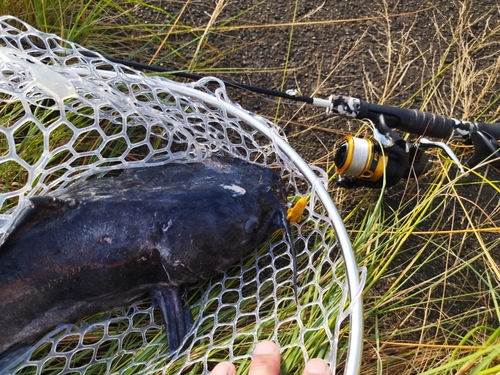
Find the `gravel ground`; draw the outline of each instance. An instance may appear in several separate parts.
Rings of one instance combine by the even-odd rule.
[[[411,97],[434,73],[428,66],[443,56],[456,24],[461,20],[458,1],[405,1],[369,2],[364,0],[346,1],[271,1],[235,0],[227,2],[215,21],[221,30],[208,34],[199,53],[195,53],[198,40],[193,40],[193,34],[174,34],[169,36],[168,43],[172,49],[179,48],[179,56],[167,54],[168,48],[164,48],[160,53],[166,67],[184,69],[191,67],[197,73],[214,75],[221,78],[277,90],[297,89],[304,95],[326,98],[333,93],[359,97],[370,102],[400,105],[411,99],[411,104],[416,108],[421,105],[425,93]],[[326,161],[325,156],[330,155],[336,142],[353,126],[342,119],[325,117],[323,110],[288,101],[282,102],[277,112],[277,99],[238,90],[230,90],[231,98],[244,107],[273,120],[285,129],[291,143],[308,162]],[[203,29],[214,12],[214,1],[193,1],[182,11],[183,1],[151,2],[174,15],[183,12],[178,23]],[[479,35],[487,20],[493,28],[500,20],[495,0],[481,0],[471,3],[468,16],[479,21],[474,27]],[[161,24],[170,22],[169,18],[153,10],[138,7],[131,12],[143,22]],[[135,58],[145,62],[156,53],[159,43],[152,43]],[[452,109],[438,108],[442,114],[459,118],[464,114],[461,108]],[[487,58],[480,56],[477,63],[488,64],[497,57],[493,55]],[[452,52],[445,58],[451,62],[456,55]],[[430,103],[426,110],[435,110]],[[440,36],[435,35],[438,28]]]

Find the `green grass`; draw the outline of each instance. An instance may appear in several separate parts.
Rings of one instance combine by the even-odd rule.
[[[239,80],[265,76],[279,89],[284,89],[293,81],[299,85],[305,71],[315,72],[318,83],[303,94],[327,97],[330,93],[349,93],[350,84],[358,84],[358,94],[368,101],[416,108],[458,118],[500,121],[498,59],[500,30],[493,11],[480,15],[471,12],[472,3],[454,4],[443,14],[439,8],[422,8],[406,12],[385,2],[376,6],[368,17],[347,20],[329,19],[314,20],[315,9],[300,13],[299,1],[290,3],[284,20],[257,19],[255,14],[265,17],[268,1],[262,1],[247,9],[235,10],[222,1],[195,14],[190,13],[197,5],[187,3],[190,9],[174,2],[169,6],[130,0],[75,2],[60,0],[1,3],[0,11],[21,17],[43,31],[52,32],[98,51],[154,64],[166,64],[176,69],[203,72]],[[439,151],[430,151],[433,157],[432,170],[417,181],[411,180],[384,191],[346,191],[331,185],[331,195],[345,219],[359,264],[367,268],[367,284],[364,292],[365,314],[365,339],[362,374],[492,374],[500,372],[500,313],[498,285],[500,278],[498,249],[499,243],[498,173],[492,168],[483,167],[459,175],[455,166]],[[316,110],[301,106],[288,106],[271,98],[258,97],[264,104],[259,114],[273,120],[288,131],[290,142],[311,163],[322,167],[334,177],[333,152],[329,138],[340,139],[343,134],[369,135],[368,127],[357,122],[326,118]],[[327,65],[320,57],[294,56],[299,47],[294,41],[303,30],[333,23],[362,29],[356,40],[329,44],[331,59]],[[263,32],[280,28],[282,34],[269,32],[269,38],[280,36],[284,51],[265,66],[240,63],[238,56],[258,42],[238,37],[245,26]],[[27,125],[20,130],[18,148],[24,153],[26,163],[34,163],[42,138]],[[24,183],[16,168],[6,164],[0,172],[2,188],[6,191]],[[283,354],[283,367],[295,374],[303,365],[301,356],[291,347]],[[307,337],[306,347],[310,355],[325,356],[321,349],[325,337],[320,334]],[[21,115],[11,106],[1,108],[4,124]],[[464,161],[471,155],[471,148],[452,143],[458,156]],[[154,11],[162,21],[145,23],[140,11]],[[354,77],[349,67],[361,60],[372,70],[359,70]],[[301,295],[304,304],[318,297],[313,287]],[[151,359],[159,353],[153,347],[142,351],[140,360]],[[237,344],[239,354],[251,349],[253,342],[243,340]],[[416,23],[427,20],[428,28],[425,34],[418,33]],[[97,147],[90,136],[81,140],[82,147]],[[307,313],[313,325],[320,312],[313,308]],[[262,324],[260,337],[265,338],[273,327]],[[214,364],[228,353],[222,350],[213,354]],[[152,342],[162,342],[164,335],[152,332]],[[62,142],[71,134],[63,131],[53,143]],[[313,146],[305,141],[306,134],[318,140]],[[404,27],[395,26],[401,17],[407,20]],[[281,313],[287,315],[294,306],[286,305]],[[240,371],[248,367],[248,361],[240,360]],[[308,153],[323,143],[323,152]],[[234,312],[229,310],[223,318],[231,321]],[[292,343],[295,333],[291,328],[287,339]],[[198,355],[207,347],[200,344]],[[277,40],[267,40],[270,47]]]

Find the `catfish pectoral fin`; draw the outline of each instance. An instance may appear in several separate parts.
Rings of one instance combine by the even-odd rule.
[[[184,309],[184,315],[186,331],[186,334],[190,332],[193,327],[194,323],[191,311],[191,309],[189,306],[185,306]]]
[[[170,351],[172,352],[177,350],[180,346],[184,338],[192,326],[193,319],[192,321],[191,313],[189,308],[184,308],[177,288],[171,287],[173,288],[165,288],[155,291],[153,295],[153,299],[155,303],[160,309],[167,333],[167,339]]]

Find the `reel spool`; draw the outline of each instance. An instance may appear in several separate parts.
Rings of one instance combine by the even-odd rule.
[[[334,159],[337,169],[337,174],[357,178],[374,182],[378,181],[382,178],[388,157],[382,153],[379,147],[372,140],[361,138],[356,138],[350,135],[346,135],[341,141]]]
[[[412,146],[404,140],[399,139],[391,143],[389,147],[382,148],[379,144],[370,139],[361,138],[357,138],[347,134],[339,143],[334,159],[338,176],[336,181],[340,186],[350,188],[359,187],[363,186],[373,188],[382,188],[385,179],[385,187],[394,186],[401,178],[409,175],[410,169],[415,166],[415,160],[420,161],[417,147]],[[420,163],[417,163],[419,172],[417,174],[421,173]]]

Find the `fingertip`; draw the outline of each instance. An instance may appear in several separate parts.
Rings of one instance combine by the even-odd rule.
[[[276,344],[274,342],[265,340],[259,343],[256,347],[254,351],[254,355],[264,355],[273,354],[277,352],[278,352],[278,348]]]
[[[222,362],[218,364],[214,367],[214,368],[210,373],[210,375],[236,375],[236,369],[234,365],[232,363],[228,362]]]
[[[330,369],[328,365],[325,361],[321,359],[316,358],[309,360],[309,361],[306,365],[303,372],[303,375],[331,375],[331,373]]]
[[[280,353],[278,348],[274,342],[268,341],[263,341],[258,344],[255,349],[253,355],[251,362],[249,371],[249,375],[278,375],[280,371]]]

